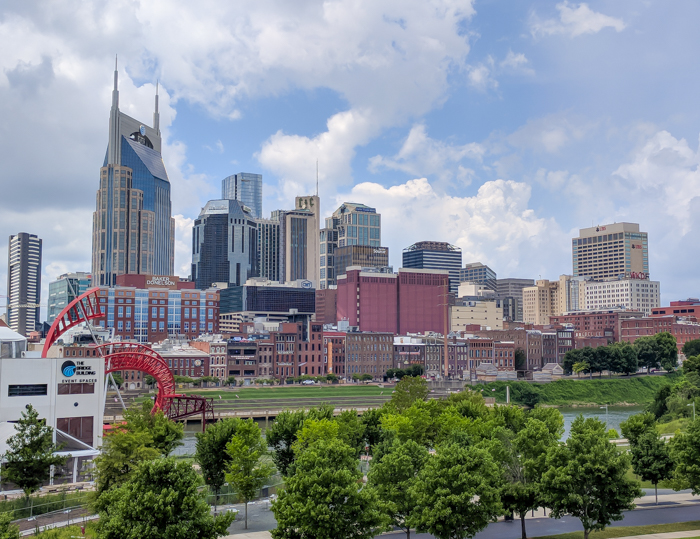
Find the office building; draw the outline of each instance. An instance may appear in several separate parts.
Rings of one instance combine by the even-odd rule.
[[[193,340],[203,334],[214,334],[219,332],[219,291],[215,289],[201,290],[195,289],[193,282],[181,280],[176,276],[123,275],[118,277],[116,287],[99,286],[98,300],[103,317],[96,319],[95,324],[110,329],[123,339],[141,343],[155,343],[182,335]]]
[[[115,66],[109,129],[109,141],[104,163],[100,171],[100,180],[93,220],[92,251],[92,268],[93,284],[111,286],[116,282],[117,275],[130,274],[172,275],[174,266],[174,220],[171,216],[170,184],[161,155],[161,136],[159,126],[158,96],[156,91],[153,128],[119,111],[118,73]]]
[[[257,246],[258,244],[259,276],[274,281],[280,281],[279,269],[280,245],[280,225],[279,220],[267,219],[256,219],[258,234]]]
[[[258,174],[244,173],[239,173],[227,177],[222,180],[222,199],[232,200],[236,200],[240,202],[249,209],[252,216],[256,219],[262,218],[262,175]]]
[[[397,274],[389,274],[363,270],[363,268],[353,267],[347,269],[346,275],[338,277],[337,312],[338,320],[346,320],[350,326],[357,326],[360,331],[383,332],[391,332],[399,334],[434,332],[444,334],[449,325],[447,303],[444,292],[449,282],[449,273],[445,270],[424,270],[401,268]]]
[[[449,291],[456,295],[460,280],[460,270],[462,262],[462,256],[461,249],[448,243],[431,241],[423,241],[414,244],[404,249],[402,256],[402,264],[404,268],[446,270],[449,272]]]
[[[549,316],[560,314],[559,309],[559,281],[551,281],[544,279],[536,280],[535,286],[529,287],[523,289],[523,321],[528,324],[541,325],[545,325],[549,324]]]
[[[381,256],[371,257],[372,254],[382,255],[381,249],[387,249],[381,247],[381,215],[373,208],[360,203],[344,202],[325,222],[325,228],[320,231],[320,288],[324,289],[336,284],[338,275],[337,270],[338,266],[335,253],[335,249],[351,246],[367,246],[380,250],[376,253],[371,250],[344,250],[345,261],[340,264],[342,270],[352,265],[367,267],[388,266],[388,250],[386,250],[387,259],[386,264]],[[357,264],[349,264],[348,255],[358,257]],[[362,256],[368,263],[360,263]],[[374,262],[374,257],[380,261]]]
[[[645,278],[649,275],[648,252],[648,237],[646,232],[640,232],[639,225],[634,223],[617,223],[580,229],[579,237],[572,239],[573,276],[588,276],[598,280],[616,278],[620,276],[636,278]]]
[[[280,282],[303,280],[311,281],[313,289],[319,286],[320,261],[319,257],[320,245],[319,231],[320,215],[320,200],[318,196],[304,196],[295,198],[295,210],[279,212],[280,232],[279,266]]]
[[[251,277],[258,275],[259,268],[258,259],[258,230],[257,225],[248,209],[237,200],[214,200],[207,203],[194,223],[192,253],[192,279],[198,289],[206,289],[217,283],[226,283],[236,286],[241,286]]]
[[[497,291],[497,273],[489,267],[479,262],[466,264],[460,271],[460,274],[459,278],[460,282],[473,282],[486,285],[491,290]]]
[[[590,310],[595,310],[615,308],[622,308],[635,311],[641,311],[647,316],[651,315],[653,310],[660,306],[660,282],[647,279],[622,278],[614,280],[599,281],[589,280],[584,282],[584,301],[580,308]]]
[[[77,297],[88,290],[91,284],[91,274],[84,272],[76,272],[61,275],[56,280],[49,283],[49,293],[47,323],[51,324],[59,313],[72,301]]]
[[[334,287],[322,290],[318,289],[316,291],[315,303],[316,302],[315,318],[318,323],[325,325],[335,325],[337,322],[337,288],[335,284]]]
[[[41,274],[42,246],[42,240],[33,234],[21,232],[9,237],[8,258],[7,309],[7,324],[11,330],[26,337],[31,332],[36,331],[40,324]]]
[[[345,275],[347,267],[356,266],[367,268],[374,268],[381,269],[386,268],[386,272],[392,272],[392,268],[389,267],[389,250],[385,247],[377,247],[362,245],[347,245],[343,247],[336,247],[334,255],[334,273],[336,276]],[[320,259],[323,260],[323,254]]]
[[[503,307],[494,299],[459,299],[450,309],[450,331],[457,332],[465,332],[469,326],[479,326],[479,329],[503,329]]]
[[[535,283],[533,279],[506,278],[496,280],[496,287],[497,297],[505,299],[512,298],[512,300],[509,300],[512,307],[513,316],[509,321],[523,321],[523,296],[522,292],[523,288],[534,286]]]

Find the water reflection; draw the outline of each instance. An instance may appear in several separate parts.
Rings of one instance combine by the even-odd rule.
[[[568,439],[572,423],[578,415],[582,415],[586,418],[595,417],[607,424],[607,429],[614,429],[620,434],[620,423],[626,420],[632,415],[639,414],[644,412],[644,407],[640,406],[614,407],[609,405],[607,415],[605,408],[598,407],[558,408],[564,417],[564,423],[565,431],[562,440]]]

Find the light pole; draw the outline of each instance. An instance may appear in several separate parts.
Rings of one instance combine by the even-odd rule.
[[[695,403],[693,400],[692,404],[688,404],[687,406],[692,406],[693,410],[693,421],[695,421]]]
[[[608,406],[607,404],[605,405],[600,407],[600,409],[605,409],[606,411],[606,429],[608,426]]]

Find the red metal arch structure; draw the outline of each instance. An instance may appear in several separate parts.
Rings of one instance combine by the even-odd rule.
[[[158,385],[158,392],[154,405],[154,411],[160,409],[172,419],[182,419],[189,416],[201,414],[203,430],[208,418],[214,420],[213,400],[197,396],[175,395],[175,381],[169,366],[159,354],[146,345],[127,342],[114,342],[97,346],[98,353],[103,356],[106,363],[105,374],[116,371],[127,370],[138,370],[154,377]],[[106,317],[101,309],[98,296],[99,288],[93,288],[80,295],[64,308],[56,318],[48,333],[41,357],[46,357],[51,346],[69,329],[90,320]]]

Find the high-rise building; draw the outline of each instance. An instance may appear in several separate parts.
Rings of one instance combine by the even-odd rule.
[[[352,246],[367,246],[379,249],[387,249],[381,247],[381,215],[377,213],[376,209],[359,203],[345,202],[325,220],[325,228],[320,231],[320,288],[325,289],[337,283],[337,266],[335,249]],[[358,264],[340,264],[343,270],[350,265],[360,265],[364,267],[377,267],[374,263],[364,264],[358,260]],[[345,250],[343,254],[358,253],[362,252],[366,254],[368,250]],[[388,263],[382,263],[385,267]],[[375,254],[383,254],[379,252]]]
[[[461,264],[462,264],[462,254],[460,248],[444,242],[427,241],[423,241],[414,244],[404,249],[403,254],[402,264],[404,268],[419,269],[428,269],[445,270],[449,271],[449,282],[450,292],[456,294],[458,290]]]
[[[317,288],[319,283],[319,262],[320,240],[319,234],[320,212],[320,200],[317,195],[296,197],[294,210],[279,212],[280,229],[279,270],[280,282],[303,280],[311,281],[313,288]]]
[[[75,272],[61,275],[56,280],[49,283],[49,293],[47,317],[47,322],[51,324],[59,313],[72,301],[90,288],[91,280],[91,274],[84,272]]]
[[[523,289],[523,321],[530,324],[541,325],[549,324],[549,316],[562,314],[559,311],[559,281],[551,281],[544,279],[536,280],[535,286],[529,287]]]
[[[486,285],[491,290],[497,291],[497,275],[495,271],[488,266],[479,262],[465,264],[464,268],[460,269],[460,282],[472,282]]]
[[[641,278],[647,278],[649,274],[648,253],[648,237],[646,232],[640,232],[639,224],[623,222],[580,229],[579,237],[572,240],[573,276],[589,276],[599,280],[622,277]]]
[[[346,268],[353,266],[359,266],[365,268],[375,268],[380,269],[384,268],[386,272],[392,273],[393,269],[389,265],[389,250],[385,247],[375,247],[363,245],[347,245],[343,247],[336,247],[334,255],[334,273],[337,277],[346,273]],[[322,260],[324,255],[320,255]]]
[[[25,336],[30,332],[35,331],[40,324],[41,273],[42,240],[33,234],[21,232],[9,237],[8,261],[7,310],[7,323],[10,329]]]
[[[251,213],[256,220],[262,218],[262,175],[249,173],[239,173],[227,177],[222,180],[222,199],[237,200],[250,209]]]
[[[123,274],[141,274],[172,275],[174,267],[174,220],[171,215],[170,185],[161,155],[161,136],[159,126],[158,95],[156,90],[153,128],[119,111],[118,73],[115,66],[109,129],[109,142],[103,166],[100,171],[100,180],[96,203],[96,210],[93,215],[92,260],[93,284],[112,286],[116,281],[116,276]]]
[[[193,227],[192,265],[192,278],[196,287],[203,290],[211,287],[213,283],[222,282],[236,286],[244,285],[248,278],[257,276],[259,271],[257,242],[258,238],[257,225],[247,207],[243,206],[241,202],[234,200],[214,200],[208,202],[202,210]]]
[[[259,277],[264,277],[272,281],[280,281],[279,268],[280,228],[280,223],[278,219],[256,219],[258,234],[258,249],[259,253],[258,257],[260,266],[259,273]]]
[[[505,299],[506,298],[513,298],[514,308],[514,317],[513,321],[523,321],[523,288],[534,286],[535,282],[533,279],[505,278],[507,279],[496,279],[496,287],[497,297]]]

